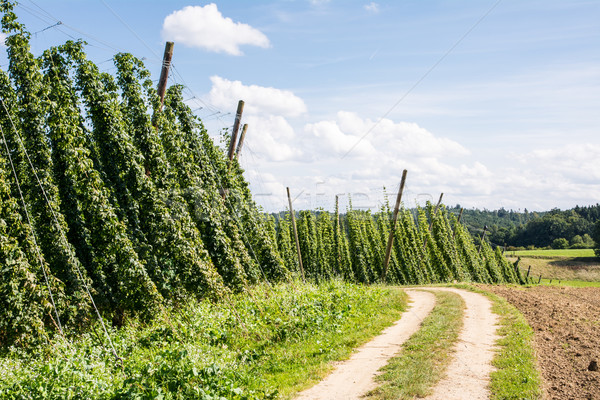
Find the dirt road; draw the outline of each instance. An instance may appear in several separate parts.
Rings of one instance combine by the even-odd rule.
[[[386,365],[388,360],[400,350],[402,344],[414,333],[418,330],[423,320],[435,306],[435,296],[431,293],[412,290],[406,290],[412,303],[411,308],[404,313],[399,321],[387,329],[380,335],[362,347],[349,359],[338,364],[335,370],[321,382],[311,388],[300,393],[295,399],[302,400],[345,400],[360,399],[364,394],[378,386],[374,379],[380,368]]]
[[[490,374],[494,370],[491,364],[494,354],[494,344],[500,337],[496,334],[498,319],[497,315],[491,312],[491,301],[483,295],[463,290],[448,288],[438,288],[437,290],[443,290],[457,293],[464,299],[466,306],[463,323],[463,328],[460,334],[454,350],[453,360],[448,367],[446,377],[436,385],[431,396],[425,398],[431,400],[460,400],[464,399],[477,400],[488,399],[490,395],[488,387]]]
[[[388,360],[398,352],[405,341],[418,330],[423,320],[434,307],[435,299],[434,294],[417,290],[406,290],[412,302],[412,306],[396,324],[358,350],[349,360],[339,363],[336,369],[320,383],[298,395],[297,400],[338,399],[359,399],[378,385],[374,380],[380,368],[387,364]],[[447,288],[421,288],[427,290],[446,290],[459,294],[465,300],[466,306],[463,329],[456,344],[453,359],[447,370],[447,377],[438,383],[429,399],[489,399],[488,382],[492,370],[491,361],[494,355],[493,348],[496,339],[497,317],[491,311],[491,303],[485,296],[463,290]]]

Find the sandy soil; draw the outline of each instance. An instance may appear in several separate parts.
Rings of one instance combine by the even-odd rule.
[[[591,399],[600,400],[600,371],[594,370],[593,363],[600,364],[600,288],[570,288],[550,286],[540,286],[528,288],[512,288],[500,286],[485,286],[485,288],[505,298],[522,312],[535,333],[535,347],[537,360],[544,382],[545,399]]]
[[[491,363],[494,356],[494,344],[500,337],[496,334],[498,319],[497,315],[492,313],[491,308],[492,304],[488,298],[482,295],[464,290],[448,288],[437,288],[434,290],[443,290],[457,293],[464,299],[466,306],[464,318],[464,324],[454,349],[453,359],[446,372],[446,376],[434,387],[433,394],[425,398],[432,400],[457,400],[468,399],[473,400],[488,399],[490,395],[488,386],[491,373],[494,369]]]
[[[375,388],[378,384],[373,380],[380,368],[387,364],[388,360],[400,350],[402,344],[414,333],[419,329],[424,318],[428,315],[435,305],[435,296],[431,293],[412,290],[406,290],[412,303],[411,308],[404,313],[399,321],[387,329],[380,335],[362,347],[349,359],[338,364],[332,373],[322,381],[311,388],[300,393],[295,399],[302,400],[346,400],[359,399],[369,391]]]

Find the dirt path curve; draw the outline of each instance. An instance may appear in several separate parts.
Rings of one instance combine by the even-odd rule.
[[[398,352],[405,341],[419,329],[424,318],[428,315],[435,305],[435,296],[431,293],[412,290],[406,290],[412,303],[410,309],[403,313],[401,319],[391,326],[384,330],[382,334],[378,336],[360,348],[347,360],[338,364],[337,368],[321,382],[311,388],[300,393],[295,399],[300,400],[346,400],[359,399],[369,391],[377,387],[377,383],[373,380],[378,370],[387,364],[388,360]]]
[[[431,288],[431,290],[442,290],[449,291],[459,294],[464,300],[466,305],[463,328],[458,339],[452,361],[447,370],[447,375],[435,387],[432,395],[425,398],[429,400],[457,400],[461,399],[480,400],[489,399],[489,377],[494,368],[491,364],[494,354],[494,344],[499,337],[496,332],[498,319],[497,315],[492,313],[490,300],[485,296],[465,290],[450,288]]]

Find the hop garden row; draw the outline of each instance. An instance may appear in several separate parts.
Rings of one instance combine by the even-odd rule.
[[[115,76],[102,72],[85,56],[83,42],[71,42],[49,49],[36,59],[30,52],[28,31],[17,20],[10,2],[1,1],[2,21],[10,63],[7,72],[0,71],[2,149],[0,153],[0,345],[35,343],[64,325],[75,331],[87,327],[95,309],[118,326],[128,314],[151,318],[166,304],[176,304],[188,297],[226,299],[231,291],[242,291],[254,282],[286,280],[299,272],[288,220],[264,215],[256,206],[236,160],[231,163],[209,137],[202,124],[183,101],[180,85],[169,88],[163,106],[141,61],[126,53],[114,56]],[[479,254],[467,232],[444,211],[419,210],[416,223],[407,209],[402,212],[387,280],[398,283],[421,283],[446,281],[519,282],[523,280],[500,254],[485,244]],[[299,236],[307,277],[318,282],[338,275],[353,282],[375,283],[381,271],[384,246],[390,223],[389,209],[375,214],[350,209],[345,215],[300,211]]]

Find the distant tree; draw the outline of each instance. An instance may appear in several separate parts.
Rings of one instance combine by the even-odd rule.
[[[591,236],[587,233],[582,236],[583,243],[585,246],[585,248],[593,248],[595,247],[595,243]]]
[[[600,220],[598,220],[595,225],[593,232],[592,237],[595,243],[594,247],[596,256],[600,258]]]
[[[557,238],[552,241],[551,247],[554,249],[565,249],[569,247],[569,243],[567,239],[563,238]]]

